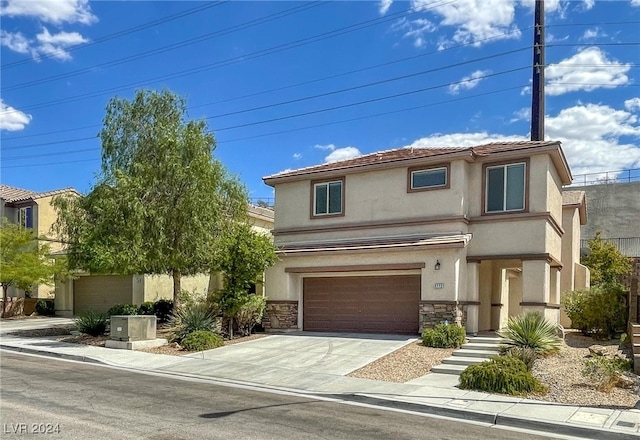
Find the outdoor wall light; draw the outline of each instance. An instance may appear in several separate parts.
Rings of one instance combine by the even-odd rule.
[[[440,260],[437,260],[434,267],[435,270],[440,270],[441,265],[439,261]]]

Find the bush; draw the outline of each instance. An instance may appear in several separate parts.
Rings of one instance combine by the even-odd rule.
[[[531,371],[535,362],[538,356],[534,349],[527,347],[512,347],[505,352],[506,356],[515,358],[523,362],[527,368],[528,371]]]
[[[55,313],[55,306],[53,300],[38,300],[35,306],[35,310],[38,315],[47,316],[53,316]]]
[[[170,321],[173,313],[173,300],[161,299],[154,303],[153,309],[159,323],[165,323]]]
[[[75,325],[78,331],[93,336],[100,336],[105,332],[109,318],[105,314],[93,311],[89,311],[79,315],[79,316],[74,319]]]
[[[614,338],[617,332],[624,331],[627,322],[628,312],[625,301],[625,293],[622,287],[616,284],[603,284],[586,291],[577,291],[565,293],[562,302],[565,308],[567,315],[572,320],[572,327],[581,330],[583,334],[590,334],[596,338],[607,339]]]
[[[178,312],[173,315],[172,322],[173,326],[174,340],[181,341],[189,334],[199,330],[211,331],[213,328],[215,323],[215,319],[204,304],[194,304],[181,308]]]
[[[202,351],[220,347],[224,345],[223,339],[218,335],[210,331],[202,330],[197,330],[187,335],[181,342],[183,348],[190,351]]]
[[[107,314],[109,317],[115,315],[138,315],[138,307],[134,305],[130,304],[116,304],[107,311]]]
[[[266,306],[266,297],[259,295],[250,295],[248,299],[239,309],[235,317],[239,332],[244,335],[250,335],[254,327],[262,321]]]
[[[540,382],[528,371],[526,365],[521,361],[515,357],[503,356],[495,356],[489,360],[477,365],[470,366],[461,373],[460,378],[460,388],[474,390],[507,394],[514,395],[519,395],[543,390],[544,388]]]
[[[138,314],[141,315],[153,315],[155,314],[154,309],[154,303],[152,302],[142,302],[138,308]]]
[[[507,328],[497,332],[501,337],[506,339],[503,344],[508,352],[513,347],[533,349],[536,354],[541,355],[557,352],[562,341],[556,334],[557,327],[546,320],[542,314],[537,312],[527,312],[526,314],[508,318]]]
[[[585,361],[582,375],[590,379],[596,385],[596,389],[600,391],[608,392],[621,382],[623,372],[631,369],[631,362],[627,360],[618,357],[610,358],[603,356],[597,356]]]
[[[425,346],[440,348],[459,348],[465,341],[466,334],[465,329],[455,324],[447,324],[443,323],[438,325],[433,329],[425,329],[422,334],[423,342]]]

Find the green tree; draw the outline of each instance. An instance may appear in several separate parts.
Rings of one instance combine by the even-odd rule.
[[[248,290],[252,284],[260,282],[265,270],[274,264],[277,258],[276,249],[270,237],[254,231],[247,222],[234,224],[230,234],[223,240],[222,249],[215,268],[223,272],[224,276],[224,285],[222,291],[218,293],[217,301],[223,313],[229,320],[230,337],[233,337],[233,321],[239,311],[249,300]]]
[[[222,163],[214,158],[215,141],[204,120],[187,120],[185,100],[167,90],[161,92],[138,91],[132,100],[114,98],[108,103],[102,129],[99,134],[102,144],[102,167],[93,190],[84,198],[57,198],[54,203],[60,215],[56,230],[69,242],[69,267],[88,270],[93,273],[144,274],[168,274],[172,276],[175,308],[179,306],[182,276],[206,272],[215,265],[220,243],[229,229],[228,225],[246,219],[248,200],[245,187],[227,172]]]
[[[9,222],[6,218],[2,218],[0,226],[0,282],[3,292],[3,303],[2,316],[5,316],[8,290],[11,285],[23,290],[29,290],[38,284],[51,282],[55,274],[59,271],[59,267],[50,256],[50,249],[48,245],[39,242],[31,229],[25,229],[16,224]]]
[[[605,241],[601,237],[601,233],[599,230],[593,239],[588,242],[588,246],[590,251],[587,256],[582,258],[582,263],[590,269],[591,284],[596,285],[604,283],[618,283],[619,276],[631,272],[631,264],[630,259],[622,254],[614,244]]]

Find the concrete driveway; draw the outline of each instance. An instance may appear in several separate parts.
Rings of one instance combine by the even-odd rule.
[[[381,335],[297,332],[285,334],[271,335],[255,340],[194,354],[188,355],[190,357],[233,364],[242,364],[249,370],[271,368],[303,371],[307,373],[320,373],[344,376],[351,372],[416,340],[414,336],[400,335]]]

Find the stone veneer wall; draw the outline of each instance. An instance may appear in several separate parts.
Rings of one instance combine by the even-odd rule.
[[[265,330],[299,329],[298,324],[298,301],[271,301],[267,300],[265,315],[262,320],[262,324]]]
[[[467,306],[455,302],[447,301],[435,302],[437,301],[420,301],[420,332],[426,328],[432,328],[441,323],[447,321],[450,323],[455,323],[464,327],[467,319]]]

